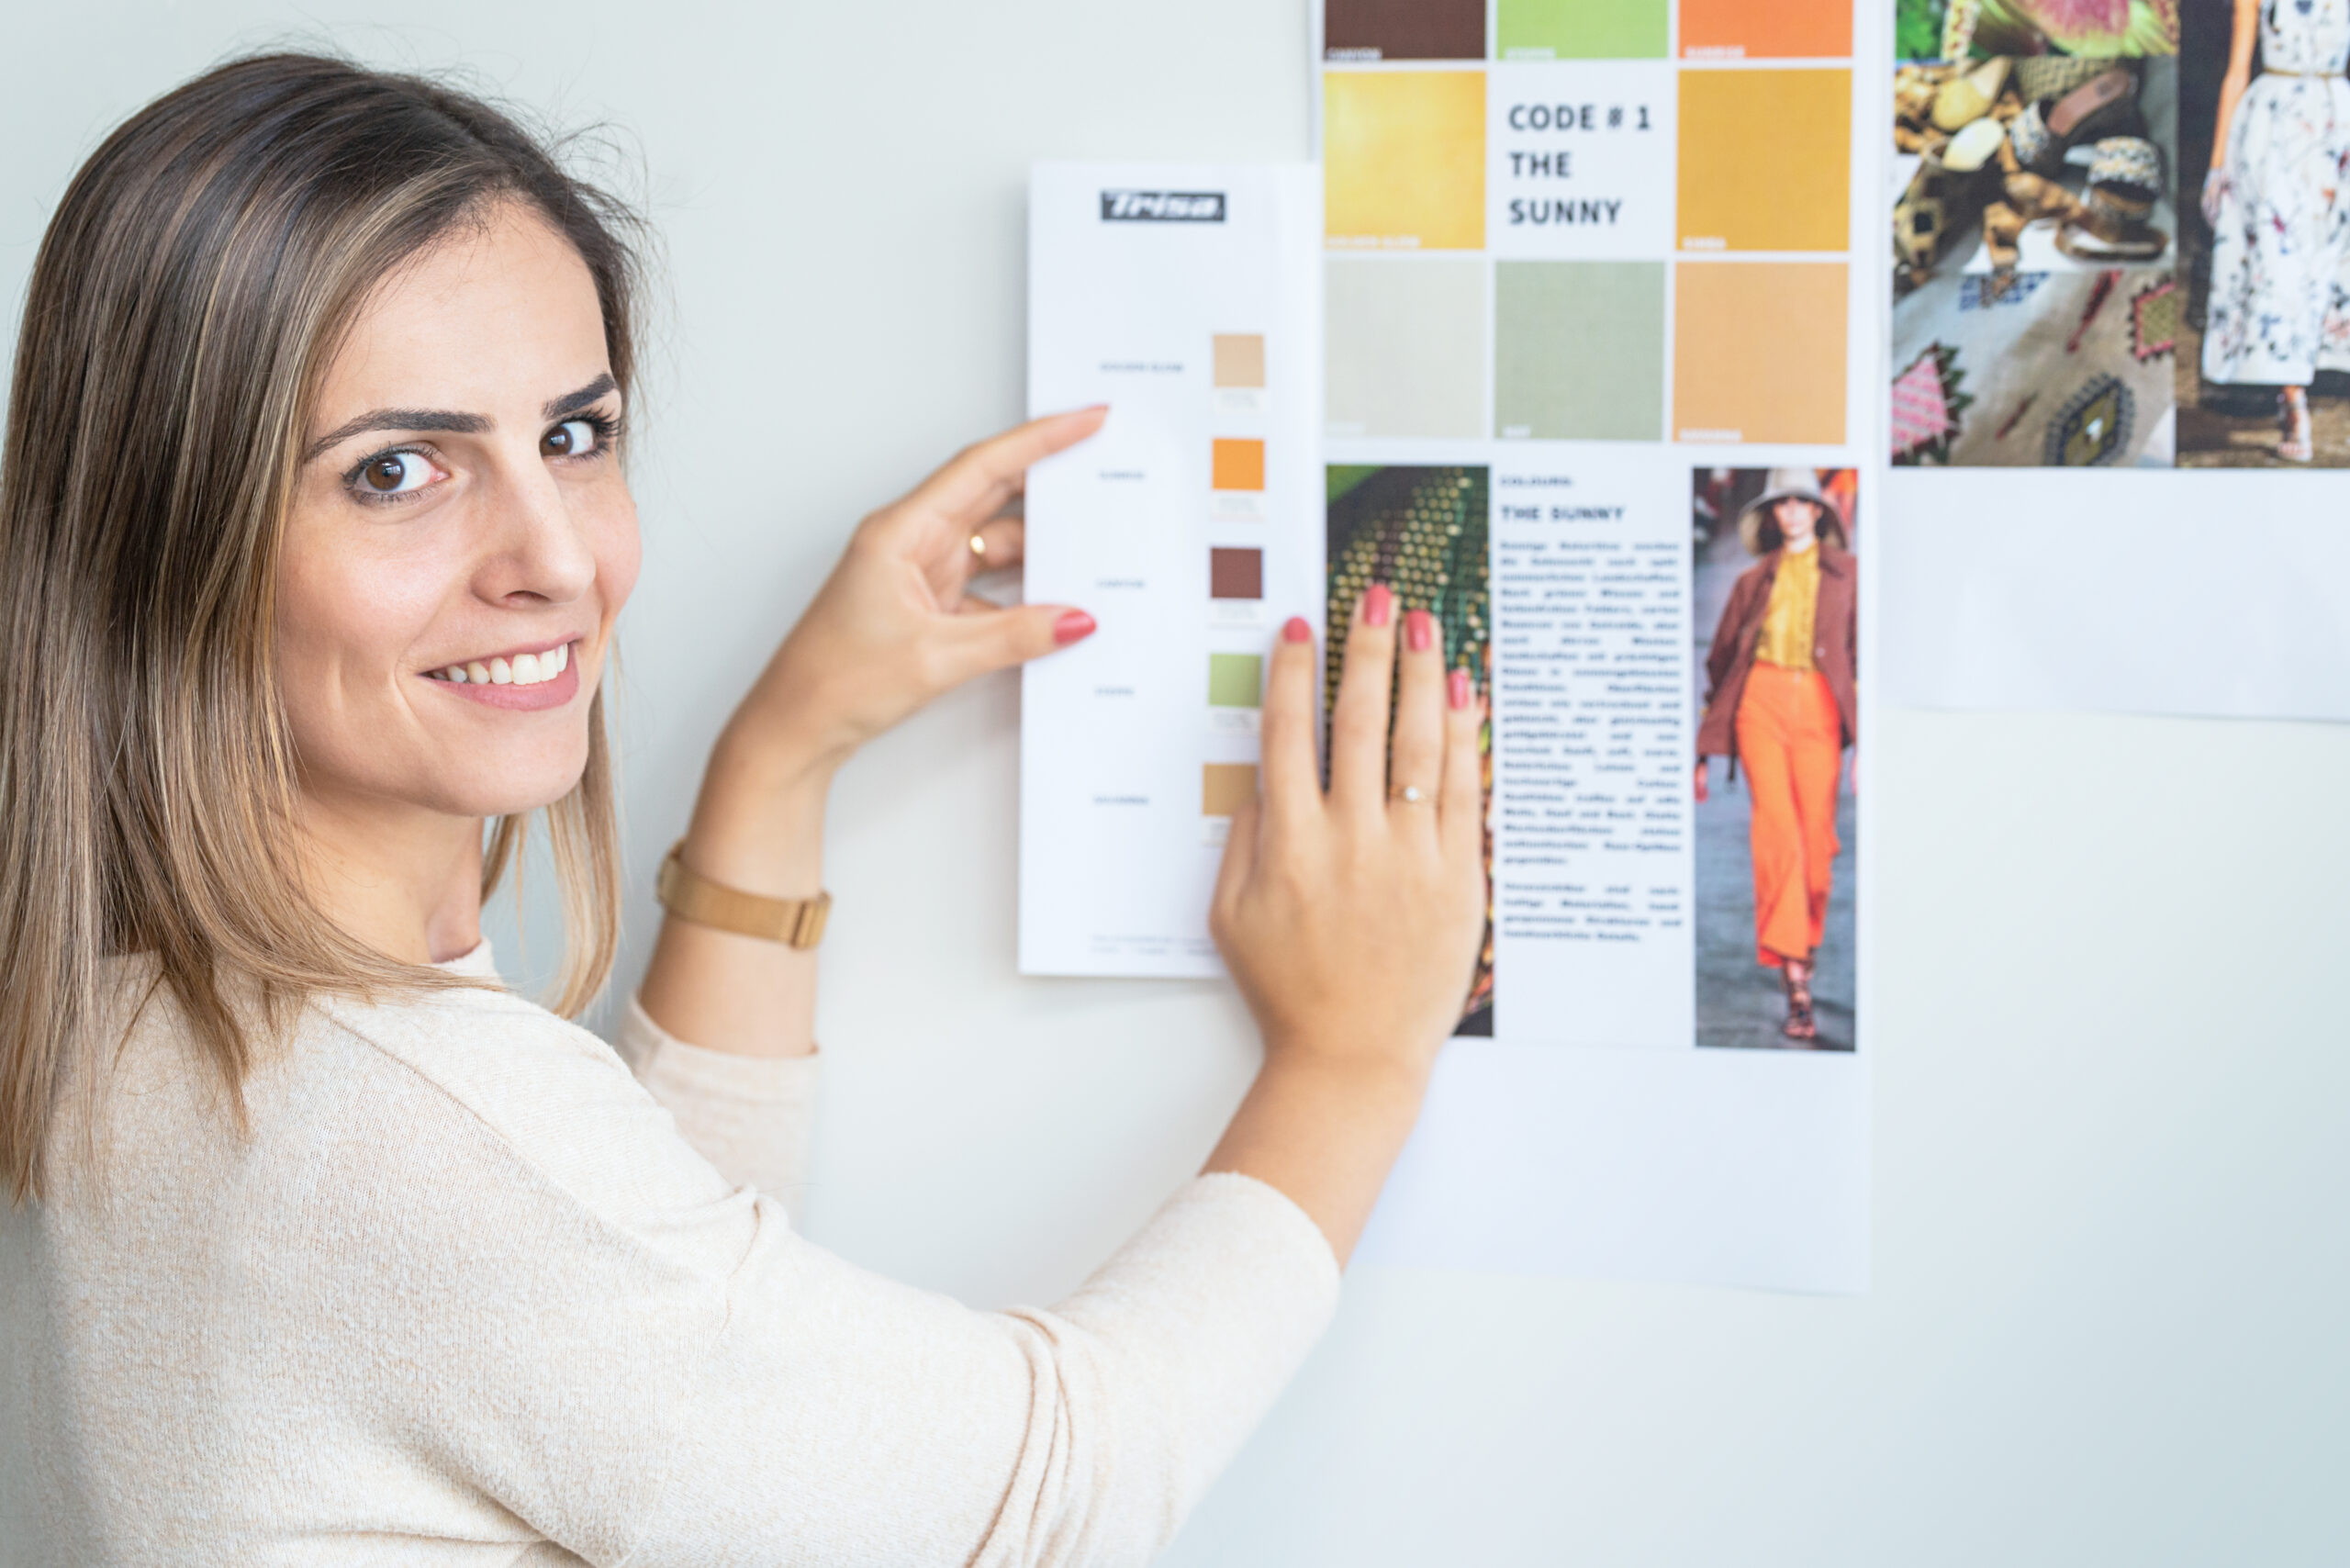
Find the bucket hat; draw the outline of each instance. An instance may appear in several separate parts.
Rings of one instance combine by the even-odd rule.
[[[1815,471],[1806,467],[1774,467],[1767,472],[1764,490],[1741,510],[1738,525],[1740,536],[1749,554],[1761,554],[1760,541],[1762,515],[1781,499],[1799,498],[1815,504],[1823,519],[1832,521],[1841,532],[1844,519],[1835,502],[1819,487]]]

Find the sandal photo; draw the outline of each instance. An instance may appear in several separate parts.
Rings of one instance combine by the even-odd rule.
[[[2311,414],[2305,392],[2298,398],[2293,395],[2300,388],[2286,388],[2279,392],[2279,415],[2282,427],[2277,450],[2278,458],[2284,462],[2305,464],[2313,460],[2313,446]]]
[[[2046,175],[2057,174],[2073,147],[2116,136],[2143,136],[2145,127],[2138,107],[2136,78],[2125,68],[2116,67],[2099,74],[2060,99],[2034,101],[2014,118],[2008,130],[2015,154],[2026,169]]]
[[[1787,996],[1787,1015],[1780,1032],[1788,1039],[1807,1042],[1816,1039],[1818,1033],[1811,990],[1812,966],[1807,961],[1788,959],[1782,964],[1782,974]]]

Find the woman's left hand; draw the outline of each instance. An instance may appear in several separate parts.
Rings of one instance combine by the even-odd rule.
[[[997,606],[966,590],[977,573],[1015,566],[1023,559],[1024,524],[1002,510],[1023,493],[1028,466],[1095,433],[1107,413],[1099,407],[1035,420],[967,448],[906,497],[863,520],[835,568],[731,719],[721,747],[779,782],[835,767],[859,746],[965,680],[1039,656],[1091,634],[1096,623],[1082,610],[1058,605]]]

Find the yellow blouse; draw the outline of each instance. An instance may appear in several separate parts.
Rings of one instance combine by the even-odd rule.
[[[1820,567],[1817,543],[1800,552],[1783,551],[1764,612],[1755,656],[1760,660],[1789,670],[1807,672],[1814,669],[1813,649]]]

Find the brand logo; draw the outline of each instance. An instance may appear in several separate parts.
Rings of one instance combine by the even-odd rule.
[[[1104,221],[1225,222],[1225,194],[1221,193],[1113,190],[1101,192],[1101,219]]]

